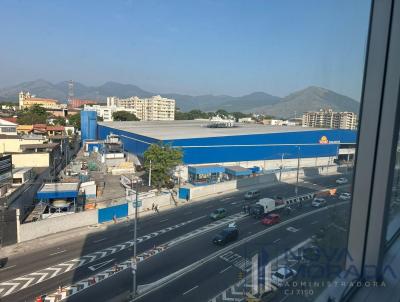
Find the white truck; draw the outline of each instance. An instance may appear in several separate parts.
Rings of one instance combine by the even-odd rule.
[[[260,217],[266,214],[283,209],[286,207],[286,202],[283,200],[279,199],[277,200],[269,198],[261,198],[256,204],[252,206],[250,210],[250,214],[256,217]]]

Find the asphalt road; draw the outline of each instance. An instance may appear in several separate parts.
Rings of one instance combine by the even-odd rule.
[[[217,256],[212,260],[182,276],[168,284],[137,299],[142,302],[181,301],[207,301],[239,280],[241,269],[232,262]],[[315,213],[269,232],[230,250],[234,254],[241,256],[250,265],[251,258],[262,248],[266,249],[270,258],[275,258],[290,248],[312,236],[321,227],[325,226],[329,220],[329,209]],[[211,241],[215,232],[209,234],[205,234],[156,256],[151,258],[138,267],[138,275],[139,285],[149,284],[211,254],[218,252],[222,247],[213,245]],[[80,294],[72,297],[67,301],[110,301],[118,294],[117,300],[128,296],[132,281],[131,271],[127,270],[122,273],[84,291]],[[256,219],[250,217],[237,224],[241,234],[239,240],[264,230],[269,227],[264,226]],[[298,214],[309,212],[315,210],[306,205]],[[349,211],[349,204],[340,206],[341,211]],[[288,231],[288,226],[298,231]],[[285,219],[294,218],[290,216]]]
[[[127,223],[115,228],[111,228],[100,233],[61,244],[51,250],[45,250],[11,258],[4,269],[0,271],[0,283],[52,265],[112,246],[133,239],[132,225]],[[193,221],[183,226],[162,234],[138,244],[138,253],[145,251],[156,245],[164,243],[210,223],[209,214],[215,209],[222,206],[226,208],[229,215],[242,211],[243,193],[237,193],[203,202],[199,202],[149,217],[142,218],[139,222],[138,237],[146,235],[182,222]],[[216,232],[215,230],[187,241],[147,260],[139,265],[138,283],[142,285],[153,282],[218,250],[218,248],[209,243]],[[125,249],[117,253],[103,258],[56,277],[26,288],[14,294],[4,297],[1,301],[30,301],[39,294],[53,290],[59,286],[69,284],[89,276],[94,273],[87,267],[111,260],[107,265],[111,266],[115,262],[120,262],[129,258],[132,254],[132,249]],[[130,272],[124,271],[115,277],[103,282],[101,286],[92,287],[73,297],[70,301],[108,301],[112,298],[127,292],[130,284]],[[281,239],[276,243],[284,247],[294,245],[296,241],[309,236],[315,226],[309,229],[302,225],[301,232],[290,234],[284,229],[276,233],[271,231],[272,240]],[[272,197],[276,195],[293,196],[294,185],[281,184],[261,190],[261,197]],[[265,228],[258,221],[251,218],[247,218],[239,223],[241,237]],[[335,175],[314,180],[311,182],[323,186],[334,185]],[[311,183],[303,186],[302,183],[299,188],[299,194],[303,194],[313,191]],[[223,265],[215,259],[218,263],[211,267],[219,268]],[[227,282],[220,282],[217,287],[222,287]],[[304,207],[301,211],[309,211],[309,207]],[[144,297],[145,301],[157,301]],[[185,282],[189,282],[188,278],[184,278]],[[234,272],[233,268],[226,270]],[[182,289],[186,287],[175,285]],[[210,295],[212,291],[208,291],[207,295]],[[175,284],[171,283],[166,288]],[[160,294],[165,289],[160,289]],[[214,288],[218,285],[213,283]],[[325,223],[322,219],[320,223]],[[231,280],[228,276],[226,280]],[[203,267],[198,269],[207,269]]]

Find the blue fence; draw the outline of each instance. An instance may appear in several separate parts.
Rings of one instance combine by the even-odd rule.
[[[128,205],[127,203],[125,204],[119,205],[101,209],[98,210],[98,223],[101,223],[113,220],[115,216],[115,218],[120,218],[128,216]]]

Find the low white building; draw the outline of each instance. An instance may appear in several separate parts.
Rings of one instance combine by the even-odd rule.
[[[16,124],[3,119],[0,119],[0,134],[7,135],[17,135],[17,127],[18,125]]]
[[[287,120],[277,119],[265,119],[264,121],[263,119],[263,124],[267,125],[276,126],[296,126],[296,122]]]

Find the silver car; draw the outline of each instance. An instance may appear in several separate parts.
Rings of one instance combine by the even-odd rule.
[[[341,193],[338,198],[338,199],[343,200],[350,200],[351,198],[351,194],[349,193]]]
[[[280,268],[272,275],[271,280],[272,284],[276,285],[277,287],[281,287],[285,285],[285,284],[293,279],[297,274],[297,272],[293,269],[290,268],[286,266]]]
[[[327,202],[326,201],[325,199],[321,198],[315,198],[312,202],[311,206],[314,207],[320,207],[325,206]]]

